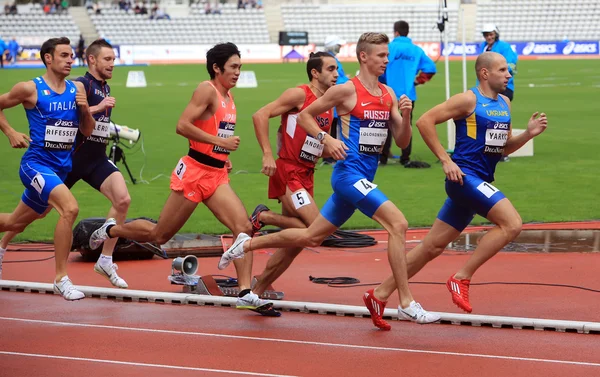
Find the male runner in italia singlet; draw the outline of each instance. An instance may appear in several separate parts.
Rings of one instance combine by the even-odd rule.
[[[93,233],[90,239],[90,248],[95,249],[107,239],[119,237],[144,242],[166,243],[179,231],[192,214],[199,203],[203,202],[224,225],[229,228],[236,238],[238,234],[251,232],[252,227],[244,206],[229,184],[228,172],[231,168],[229,153],[237,149],[241,139],[234,135],[236,120],[236,109],[230,90],[236,85],[241,69],[240,52],[234,43],[222,43],[215,46],[207,52],[207,69],[211,80],[200,83],[183,113],[177,125],[177,133],[189,139],[190,148],[187,156],[180,159],[171,176],[171,193],[161,213],[157,224],[144,220],[137,220],[118,226],[113,219],[108,219],[104,225]],[[280,314],[272,309],[272,304],[262,300],[250,290],[252,263],[252,256],[239,261],[236,267],[240,292],[237,302],[237,308],[254,310],[264,315],[276,316]]]
[[[252,239],[248,235],[240,234],[234,243],[221,258],[218,268],[224,268],[234,259],[243,257],[245,253],[256,249],[316,246],[348,220],[357,209],[382,225],[389,232],[388,256],[400,296],[399,317],[421,323],[431,323],[441,319],[438,315],[425,311],[413,298],[409,288],[406,274],[405,237],[408,224],[402,213],[373,183],[378,164],[378,158],[390,130],[397,144],[401,149],[407,145],[411,137],[410,120],[411,101],[405,96],[401,97],[399,107],[392,89],[378,82],[378,76],[384,73],[388,60],[388,36],[378,33],[364,33],[355,48],[360,65],[360,74],[345,84],[333,87],[320,98],[300,113],[297,121],[312,136],[324,144],[325,152],[331,154],[337,161],[331,179],[334,192],[312,224],[306,229],[286,229],[280,232]],[[341,119],[340,140],[335,139],[320,129],[313,117],[335,106]],[[369,291],[363,299],[369,310],[375,326],[388,331],[391,327],[382,318],[385,302],[377,301]],[[397,109],[402,110],[402,117]]]
[[[84,136],[81,132],[77,133],[75,145],[72,156],[72,168],[64,181],[65,185],[70,189],[81,179],[98,191],[102,193],[110,200],[112,205],[107,217],[116,219],[119,224],[125,221],[130,202],[130,198],[125,181],[119,170],[106,154],[106,146],[109,140],[109,127],[112,110],[115,104],[115,98],[110,95],[110,88],[106,80],[111,79],[114,66],[115,54],[111,45],[103,39],[99,39],[90,44],[85,53],[88,63],[89,71],[83,76],[74,80],[83,83],[90,110],[97,122],[91,136]],[[95,271],[109,280],[112,285],[119,288],[128,288],[127,282],[117,275],[117,265],[113,263],[112,257],[117,239],[104,243],[102,252],[97,262],[94,266]],[[16,232],[7,232],[0,242],[0,250],[7,247],[10,241],[16,236]]]
[[[440,255],[448,244],[456,239],[477,214],[496,224],[479,242],[474,252],[462,268],[448,279],[447,287],[455,304],[469,314],[472,310],[469,298],[469,287],[471,279],[476,270],[518,235],[522,226],[520,215],[501,191],[491,184],[494,180],[495,167],[503,156],[507,156],[520,148],[529,140],[543,132],[547,126],[546,114],[534,113],[528,123],[526,132],[516,136],[511,136],[511,101],[503,94],[511,77],[508,64],[503,56],[494,52],[485,52],[477,58],[475,68],[479,85],[464,93],[458,94],[425,113],[416,123],[426,143],[441,162],[446,178],[445,188],[448,196],[433,225],[421,244],[407,254],[408,277],[412,277],[430,261]],[[435,126],[446,122],[453,118],[456,126],[456,143],[454,153],[451,159],[438,140]],[[389,278],[375,292],[382,300],[390,296],[395,289],[393,279]]]
[[[279,98],[260,109],[254,114],[253,118],[257,139],[263,151],[262,172],[269,177],[269,198],[279,200],[282,204],[282,215],[272,212],[264,205],[257,206],[251,218],[254,233],[266,225],[273,225],[282,228],[296,228],[309,227],[319,214],[319,209],[314,200],[314,168],[323,151],[323,144],[308,134],[298,123],[298,114],[324,94],[331,87],[336,84],[338,76],[337,66],[335,58],[327,52],[310,53],[306,68],[310,84],[287,89]],[[270,257],[264,272],[260,275],[252,291],[259,295],[285,271],[303,248],[294,247],[285,249],[279,249]],[[274,160],[268,135],[269,119],[281,116],[281,122],[278,134],[278,159]],[[314,118],[322,131],[329,132],[333,119],[333,110],[328,109]]]
[[[54,282],[54,291],[60,294],[67,300],[78,300],[84,298],[84,294],[75,288],[67,274],[67,262],[72,243],[72,228],[79,211],[77,202],[65,184],[63,183],[72,166],[72,150],[78,130],[85,136],[91,136],[95,123],[89,108],[83,84],[65,79],[70,74],[73,58],[69,38],[63,37],[49,39],[43,43],[40,53],[43,62],[46,67],[46,73],[30,81],[18,83],[10,91],[0,97],[0,129],[8,137],[13,148],[28,148],[22,158],[19,174],[25,190],[20,202],[12,213],[0,214],[0,231],[22,232],[28,225],[40,217],[51,206],[57,210],[59,216],[54,235],[56,276]],[[16,132],[7,122],[3,110],[21,104],[25,108],[30,130],[30,136]]]

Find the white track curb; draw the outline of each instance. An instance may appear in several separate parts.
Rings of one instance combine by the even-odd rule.
[[[600,334],[600,323],[594,322],[541,319],[449,313],[439,312],[442,324],[451,324],[484,327],[523,329],[530,329],[563,332],[573,332],[591,334]],[[163,292],[81,286],[76,286],[88,297],[114,299],[124,301],[149,302],[235,307],[236,298],[195,294]],[[369,317],[369,312],[364,306],[357,306],[307,302],[283,301],[274,300],[274,307],[279,310],[295,312],[326,314],[356,317]],[[4,280],[0,280],[0,290],[5,291],[43,293],[54,293],[52,284]],[[384,319],[397,319],[397,309],[386,309],[384,313]]]

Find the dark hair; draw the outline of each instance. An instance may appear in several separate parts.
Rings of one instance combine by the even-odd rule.
[[[229,42],[227,43],[221,43],[216,45],[209,50],[206,55],[207,63],[206,61],[207,69],[211,79],[215,79],[216,73],[213,68],[213,65],[216,64],[218,68],[223,72],[225,64],[233,55],[238,55],[238,57],[242,57],[238,48],[234,43]]]
[[[100,51],[103,47],[109,48],[112,50],[113,46],[104,39],[97,39],[88,46],[85,52],[85,56],[87,57],[91,55],[95,57],[97,57]]]
[[[326,52],[318,51],[320,52],[311,52],[308,59],[306,69],[307,67],[307,73],[309,81],[311,81],[313,77],[311,72],[314,68],[320,73],[322,72],[323,64],[323,58],[328,57],[333,57],[332,55]]]
[[[394,23],[394,32],[397,32],[400,36],[404,36],[405,37],[408,35],[409,31],[409,25],[406,21],[402,21],[402,20]]]
[[[49,39],[43,43],[41,48],[40,53],[41,58],[44,65],[47,66],[45,59],[45,54],[51,54],[54,58],[54,53],[56,46],[61,45],[66,45],[70,46],[70,40],[66,37],[62,37],[58,38],[53,38]]]

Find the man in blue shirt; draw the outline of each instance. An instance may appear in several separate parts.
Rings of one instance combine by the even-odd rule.
[[[379,81],[391,87],[399,99],[404,93],[413,103],[413,111],[415,102],[417,98],[416,93],[415,86],[426,83],[435,75],[436,71],[435,63],[431,60],[421,48],[413,43],[411,39],[407,37],[409,30],[409,24],[405,21],[398,21],[394,23],[394,39],[389,45],[389,61],[386,71],[379,79]],[[409,144],[402,152],[400,159],[400,163],[408,168],[416,168],[431,167],[427,163],[416,161],[410,161],[410,156],[412,148],[412,138]],[[386,164],[390,154],[391,138],[387,138],[383,152],[380,157],[380,163]],[[411,125],[412,123],[412,111],[411,113]]]
[[[327,36],[324,43],[324,47],[325,51],[332,55],[335,59],[337,64],[338,78],[335,85],[340,85],[346,83],[349,79],[349,78],[344,71],[341,63],[336,56],[339,52],[341,47],[347,42],[337,36]],[[335,138],[337,134],[337,125],[340,121],[336,110],[334,107],[334,118],[330,130],[330,135]],[[336,161],[333,158],[329,157],[324,159],[323,163],[332,164]]]
[[[512,49],[510,44],[504,41],[499,41],[499,31],[495,24],[485,24],[482,30],[482,33],[485,39],[482,43],[479,50],[480,54],[489,51],[496,52],[502,55],[506,59],[509,68],[509,72],[512,76],[509,80],[506,90],[502,94],[509,98],[512,103],[514,92],[514,76],[516,73],[516,67],[518,58],[516,53]]]
[[[16,64],[17,60],[18,53],[20,49],[20,47],[16,40],[16,37],[13,37],[11,41],[9,41],[8,46],[7,45],[10,55],[11,64]]]

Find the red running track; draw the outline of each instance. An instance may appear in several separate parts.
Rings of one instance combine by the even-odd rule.
[[[27,376],[123,376],[252,375],[341,376],[416,374],[426,376],[600,376],[599,339],[597,335],[445,325],[420,325],[394,321],[390,333],[374,330],[369,319],[285,312],[280,318],[264,318],[253,313],[226,308],[110,301],[90,298],[76,302],[67,302],[55,295],[27,293],[0,292],[0,377]],[[390,273],[383,244],[371,248],[358,250],[321,249],[304,251],[274,287],[284,291],[288,300],[361,305],[360,298],[366,287],[337,289],[309,282],[308,276],[354,276],[365,282],[377,282]],[[598,322],[600,309],[599,293],[566,288],[504,285],[473,286],[471,296],[475,314],[498,315]],[[501,253],[479,271],[475,282],[536,282],[578,285],[598,289],[598,253],[531,254],[521,253]],[[444,285],[417,285],[418,280],[443,283],[468,257],[466,253],[446,252],[414,278],[411,287],[416,298],[430,311],[460,312],[452,303]],[[170,261],[156,259],[148,261],[121,262],[119,271],[133,289],[180,292],[182,287],[169,285]],[[53,279],[54,261],[5,264],[3,278],[48,283]],[[93,264],[84,262],[73,252],[68,272],[76,284],[109,287],[108,282],[92,271]],[[51,256],[49,252],[8,252],[5,259],[9,262]],[[200,274],[217,274],[217,258],[200,259]],[[255,273],[261,272],[269,256],[266,251],[255,253]],[[424,232],[413,230],[407,240],[418,241]],[[392,299],[389,308],[397,304],[397,299]]]

